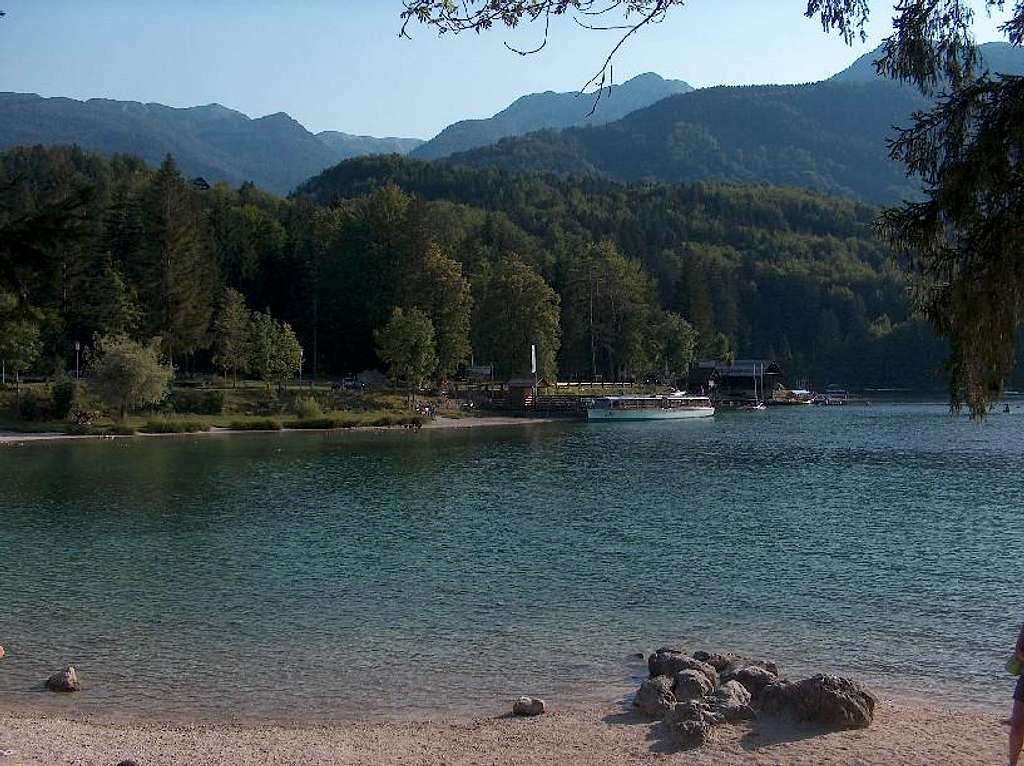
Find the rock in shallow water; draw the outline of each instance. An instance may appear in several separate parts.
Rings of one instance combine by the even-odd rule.
[[[543,715],[546,711],[546,705],[543,699],[521,696],[513,702],[513,714],[517,716],[522,716],[529,717]]]
[[[770,715],[785,715],[799,721],[813,722],[834,728],[865,728],[871,725],[877,701],[876,697],[857,682],[840,676],[820,674],[794,683],[785,681],[774,683],[764,688],[760,696],[761,711]]]
[[[69,665],[64,669],[50,676],[45,685],[49,691],[67,693],[80,691],[81,685],[75,668]]]
[[[778,681],[777,676],[765,668],[757,666],[745,667],[722,676],[724,682],[735,681],[741,684],[751,695],[754,700],[758,699],[763,689],[769,685]]]
[[[665,675],[659,675],[643,681],[634,698],[634,705],[644,714],[652,717],[659,718],[672,708],[676,702],[676,698],[672,690],[673,684],[673,679]]]
[[[718,674],[714,667],[686,654],[679,650],[663,649],[658,650],[648,658],[648,664],[649,672],[652,678],[659,675],[675,676],[678,672],[689,669],[696,670],[704,674],[714,687],[718,685]]]
[[[716,722],[735,722],[743,720],[748,720],[754,717],[754,711],[750,704],[751,700],[751,694],[744,686],[737,681],[733,680],[725,683],[716,690],[711,702],[711,712]]]

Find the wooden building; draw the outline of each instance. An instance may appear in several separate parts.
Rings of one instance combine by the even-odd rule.
[[[785,390],[783,370],[775,361],[766,359],[744,359],[731,362],[723,362],[711,360],[698,362],[690,371],[687,390],[691,393],[709,396],[715,401],[726,402],[750,402],[763,401],[773,398],[775,391]]]

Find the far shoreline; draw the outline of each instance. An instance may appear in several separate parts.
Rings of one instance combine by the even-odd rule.
[[[578,422],[567,418],[542,418],[495,416],[452,418],[442,416],[426,422],[419,429],[401,425],[379,426],[360,426],[314,429],[285,427],[278,429],[235,429],[213,426],[203,431],[175,433],[151,433],[137,432],[133,434],[70,434],[58,432],[43,432],[37,433],[0,430],[0,446],[21,446],[61,442],[127,440],[141,438],[177,437],[223,435],[300,433],[313,434],[360,432],[392,432],[462,430],[466,429],[549,424],[554,423]]]

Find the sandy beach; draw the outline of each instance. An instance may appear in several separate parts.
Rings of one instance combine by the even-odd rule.
[[[0,764],[110,766],[130,757],[142,766],[240,766],[247,764],[447,764],[454,766],[485,764],[663,764],[732,766],[742,764],[790,766],[877,766],[941,764],[1002,764],[1006,730],[998,713],[932,708],[908,701],[885,699],[871,729],[833,733],[768,719],[741,725],[717,727],[710,745],[698,751],[678,751],[661,725],[641,718],[625,705],[617,704],[549,714],[535,719],[502,718],[434,721],[372,720],[310,725],[245,724],[196,725],[110,722],[0,713]]]

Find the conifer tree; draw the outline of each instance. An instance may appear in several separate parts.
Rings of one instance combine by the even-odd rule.
[[[143,223],[142,248],[134,267],[135,281],[140,287],[147,334],[160,336],[172,365],[175,356],[207,347],[216,267],[201,207],[195,193],[182,178],[172,157],[168,155],[145,191],[142,200]]]

